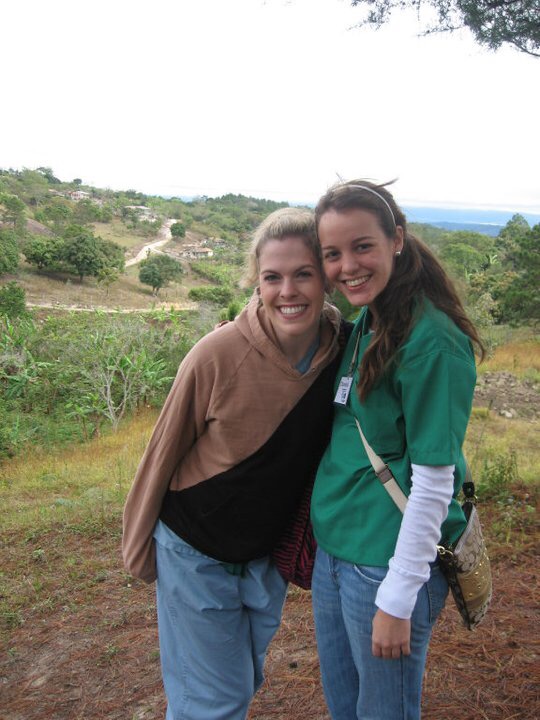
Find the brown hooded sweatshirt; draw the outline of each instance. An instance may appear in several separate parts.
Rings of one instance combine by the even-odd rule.
[[[202,552],[225,562],[243,562],[268,554],[295,510],[306,483],[311,482],[329,437],[332,417],[333,379],[337,369],[339,313],[333,306],[325,305],[321,322],[320,344],[308,371],[302,375],[292,367],[278,346],[260,301],[255,294],[248,305],[233,322],[215,330],[200,340],[184,358],[139,466],[124,509],[123,552],[125,567],[134,576],[151,583],[156,577],[153,530],[159,517],[181,537]]]

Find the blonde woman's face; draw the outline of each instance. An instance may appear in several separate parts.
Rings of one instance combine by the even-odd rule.
[[[294,337],[300,338],[312,336],[319,323],[325,295],[325,284],[316,259],[312,252],[301,238],[291,236],[278,240],[269,240],[264,244],[259,257],[259,276],[260,298],[279,341]]]

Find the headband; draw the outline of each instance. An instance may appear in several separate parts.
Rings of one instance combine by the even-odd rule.
[[[339,187],[346,187],[357,188],[369,192],[374,195],[384,203],[390,214],[394,228],[395,229],[397,228],[395,219],[394,214],[388,202],[383,196],[373,189],[367,186],[358,184],[344,184]]]

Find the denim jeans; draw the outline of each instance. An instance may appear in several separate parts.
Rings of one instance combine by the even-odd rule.
[[[159,520],[154,533],[156,543],[158,628],[163,681],[168,703],[166,720],[245,720],[250,701],[263,680],[263,666],[267,648],[280,623],[287,585],[268,558],[248,562],[244,576],[229,574],[220,562],[204,555],[182,540]]]
[[[395,659],[385,659],[372,656],[372,620],[377,609],[375,599],[378,588],[386,574],[387,568],[354,565],[331,556],[318,547],[312,586],[312,593],[316,634],[324,693],[333,720],[419,720],[423,674],[432,628],[444,605],[448,591],[448,584],[437,565],[433,565],[430,580],[421,587],[411,620],[411,655]]]

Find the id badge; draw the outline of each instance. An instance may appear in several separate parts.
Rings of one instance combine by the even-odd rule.
[[[334,403],[340,405],[346,405],[352,384],[353,380],[353,376],[345,376],[341,378],[334,400]]]

